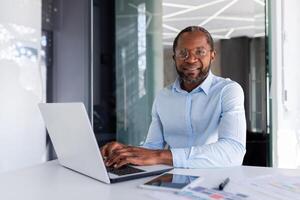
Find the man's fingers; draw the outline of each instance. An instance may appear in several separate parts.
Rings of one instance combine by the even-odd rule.
[[[120,149],[124,147],[125,145],[122,144],[117,142],[112,142],[108,143],[101,148],[100,151],[103,157],[109,157],[116,149]]]
[[[114,165],[120,162],[120,160],[127,159],[125,158],[133,156],[135,155],[127,151],[124,151],[120,153],[120,152],[117,151],[113,153],[107,160],[106,165],[109,166]]]
[[[119,160],[119,162],[114,165],[117,168],[122,167],[122,166],[127,164],[140,165],[145,165],[145,163],[143,163],[143,159],[141,157],[137,156],[129,156],[131,157],[127,157],[123,159]]]
[[[119,161],[119,162],[114,165],[115,168],[119,168],[125,165],[130,164],[134,164],[132,163],[131,163],[130,159],[131,161],[133,157],[127,157],[123,159]]]
[[[107,154],[106,152],[107,158],[105,161],[105,165],[108,166],[112,166],[117,167],[117,168],[129,163],[137,165],[149,165],[154,164],[158,161],[155,160],[156,151],[152,150],[148,150],[143,148],[137,147],[128,146],[115,142],[116,143],[112,143],[107,147],[104,146],[103,151],[108,152]]]
[[[128,151],[124,151],[126,150],[122,149],[115,152],[114,153],[106,162],[107,166],[113,166],[117,168],[118,168],[126,164],[144,165],[147,163],[144,163],[144,156],[138,152],[131,149]]]
[[[118,148],[114,149],[111,155],[113,156],[115,154],[120,154],[130,152],[134,153],[134,150],[133,152],[132,147],[121,147],[123,148]]]
[[[108,144],[104,145],[101,149],[100,147],[100,151],[102,155],[104,158],[108,156],[107,147],[108,149]]]

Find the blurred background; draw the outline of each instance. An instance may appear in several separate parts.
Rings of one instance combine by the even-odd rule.
[[[245,94],[245,105],[247,124],[247,151],[244,161],[244,165],[300,168],[300,104],[297,100],[300,96],[297,81],[300,64],[296,54],[299,50],[300,14],[295,10],[300,6],[300,2],[295,0],[286,1],[242,0],[157,0],[153,1],[139,0],[17,0],[6,1],[0,0],[0,108],[0,171],[7,171],[47,161],[56,157],[37,107],[38,102],[83,102],[89,114],[99,146],[109,141],[116,140],[133,145],[140,145],[144,142],[151,119],[151,107],[156,94],[160,89],[173,82],[176,77],[176,72],[172,58],[172,43],[179,31],[190,25],[199,25],[205,27],[212,35],[215,41],[217,57],[211,68],[214,74],[235,80],[242,86]]]

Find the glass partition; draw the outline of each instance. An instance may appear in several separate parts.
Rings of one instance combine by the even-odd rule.
[[[128,0],[115,1],[116,17],[116,118],[117,140],[132,145],[141,145],[144,141],[147,134],[148,128],[151,121],[151,109],[154,97],[156,92],[163,87],[163,64],[162,41],[162,29],[161,25],[162,13],[162,2],[159,0],[154,1]]]

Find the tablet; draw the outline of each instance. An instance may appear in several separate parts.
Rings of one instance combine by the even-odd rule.
[[[180,190],[189,184],[196,179],[200,177],[197,176],[185,175],[180,174],[164,173],[164,174],[157,177],[147,182],[142,185],[139,187],[151,189],[165,190],[178,191]]]

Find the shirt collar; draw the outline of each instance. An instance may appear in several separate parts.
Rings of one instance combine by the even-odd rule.
[[[193,90],[192,89],[191,93],[200,92],[202,90],[207,96],[209,91],[209,90],[211,86],[213,80],[213,76],[214,76],[211,72],[210,70],[209,73],[207,77],[204,81],[203,83],[202,83]],[[178,92],[182,93],[183,92],[187,92],[181,88],[180,83],[181,81],[179,77],[177,77],[172,87],[172,91],[175,92],[175,91]]]

